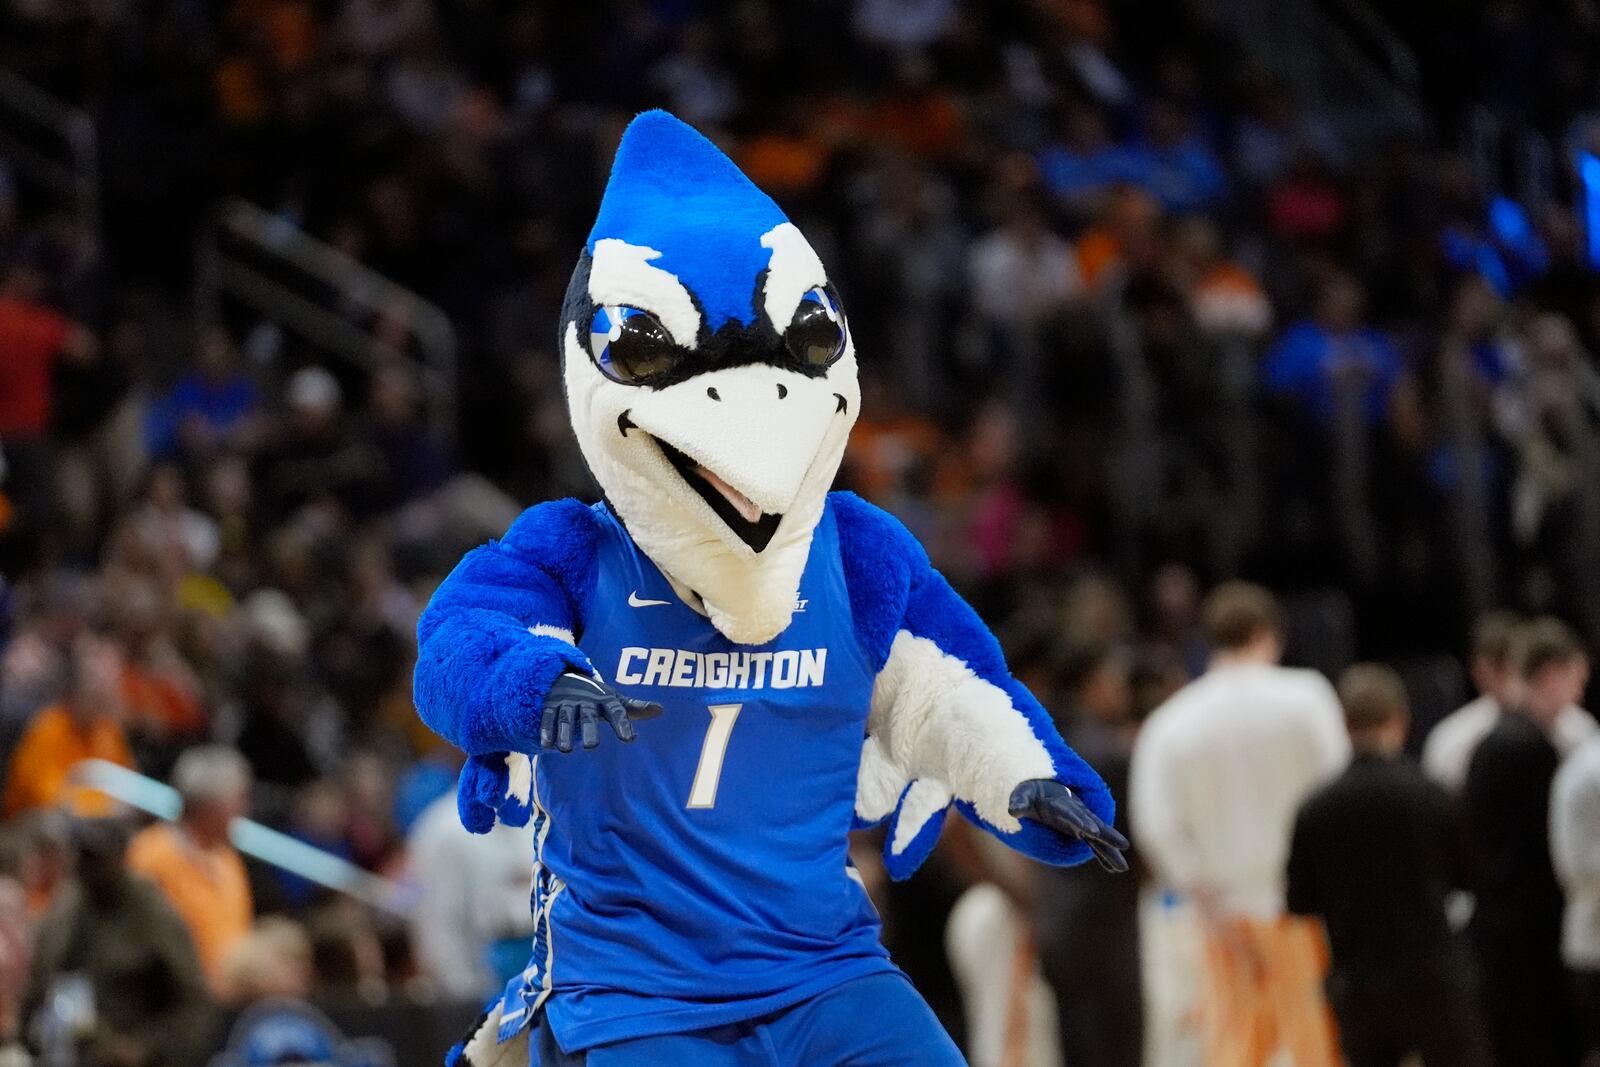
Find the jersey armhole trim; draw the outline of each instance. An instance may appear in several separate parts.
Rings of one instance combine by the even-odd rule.
[[[833,551],[837,555],[840,580],[844,588],[844,611],[848,614],[852,648],[859,667],[871,683],[875,684],[878,675],[882,669],[882,664],[874,666],[874,656],[858,623],[854,598],[852,593],[849,567],[845,558],[845,547],[838,514],[835,507],[836,494],[830,492],[824,514],[824,520],[833,524]]]

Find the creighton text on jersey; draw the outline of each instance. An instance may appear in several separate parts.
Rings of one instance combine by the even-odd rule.
[[[827,648],[769,652],[699,652],[680,649],[631,647],[622,647],[614,681],[620,685],[652,685],[689,688],[728,689],[803,688],[823,686],[825,678]]]

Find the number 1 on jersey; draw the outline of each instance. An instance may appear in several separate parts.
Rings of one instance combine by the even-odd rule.
[[[742,708],[742,704],[718,704],[707,706],[711,719],[702,747],[687,806],[691,809],[706,809],[714,807],[722,767],[733,728]]]

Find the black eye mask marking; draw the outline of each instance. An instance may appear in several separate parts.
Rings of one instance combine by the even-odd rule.
[[[763,364],[790,370],[811,377],[824,377],[842,352],[844,315],[836,293],[829,287],[808,293],[795,312],[795,321],[804,320],[798,335],[788,336],[794,322],[782,324],[785,332],[778,331],[762,311],[747,325],[730,319],[713,332],[706,323],[704,308],[694,293],[687,293],[702,318],[695,349],[678,347],[674,360],[662,360],[654,371],[637,382],[624,382],[654,389],[666,388],[707,372],[741,366]],[[588,294],[593,258],[586,249],[580,256],[563,303],[561,332],[563,340],[570,325],[577,328],[578,338],[592,362],[599,366],[591,337],[597,306]],[[767,271],[758,276],[752,299],[753,308],[763,309]],[[837,324],[817,311],[826,302],[837,317]],[[840,332],[836,343],[824,334],[835,327]]]
[[[814,377],[824,377],[838,354],[819,366],[814,353],[821,330],[810,329],[798,355],[791,340],[777,331],[762,313],[748,325],[730,322],[713,332],[704,325],[703,310],[693,293],[688,294],[702,314],[702,325],[695,350],[679,349],[676,367],[641,384],[643,388],[662,389],[711,370],[747,365],[766,364]],[[771,543],[783,516],[763,513],[756,521],[747,520],[736,507],[702,476],[700,465],[681,450],[647,433],[676,471],[738,538],[759,553]],[[575,326],[588,358],[599,367],[589,335],[597,308],[588,292],[593,259],[586,250],[579,258],[563,302],[559,349],[568,358],[565,341],[568,329]],[[628,409],[616,416],[619,435],[627,439],[630,430],[639,430]],[[753,306],[764,308],[765,271],[758,279]],[[832,290],[822,290],[838,317],[842,344],[843,316]],[[843,394],[835,392],[836,412],[846,412],[849,406]],[[779,400],[790,393],[787,384],[776,382]],[[815,307],[807,309],[804,299],[800,310],[809,310],[812,328],[817,326]],[[708,387],[707,394],[714,401],[722,400],[714,387]],[[815,295],[807,294],[812,305],[822,303]]]

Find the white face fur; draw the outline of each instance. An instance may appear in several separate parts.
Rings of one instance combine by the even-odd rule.
[[[709,370],[661,388],[615,382],[596,367],[587,322],[571,321],[563,329],[563,362],[571,420],[585,459],[635,541],[684,594],[693,594],[715,627],[736,643],[757,644],[771,640],[789,625],[814,531],[859,409],[860,398],[853,344],[846,325],[843,354],[818,376],[767,363],[749,363]],[[651,312],[682,348],[694,350],[702,326],[699,308],[675,276],[650,264],[661,253],[611,238],[595,242],[587,291],[595,306],[621,305]],[[821,262],[795,226],[784,222],[760,238],[770,254],[762,307],[756,309],[781,335],[807,292],[828,282]],[[781,516],[769,542],[758,553],[701,495],[709,486],[747,515]],[[683,471],[662,448],[663,442],[712,477]]]

